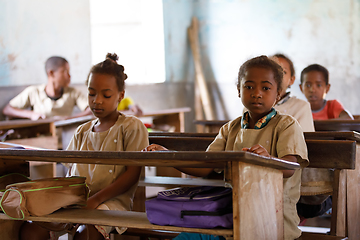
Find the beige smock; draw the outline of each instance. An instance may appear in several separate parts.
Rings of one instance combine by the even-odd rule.
[[[60,116],[71,116],[75,106],[78,106],[81,111],[84,111],[88,105],[88,101],[87,96],[80,91],[72,87],[65,87],[63,93],[62,97],[55,101],[48,97],[45,91],[46,84],[41,84],[43,85],[30,86],[25,89],[19,94],[10,101],[9,103],[11,107],[22,109],[31,108],[35,113],[43,114],[47,117]]]
[[[301,195],[306,196],[310,196],[317,195],[317,197],[301,197],[300,202],[308,204],[319,204],[325,200],[333,190],[332,187],[333,175],[333,171],[327,169],[311,168],[306,168],[302,170],[301,191]],[[298,121],[304,132],[314,132],[314,124],[310,104],[306,101],[299,99],[293,96],[284,101],[280,101],[276,104],[274,108],[283,114],[287,114],[292,116]]]
[[[207,151],[237,150],[240,151],[244,148],[249,148],[256,144],[262,145],[268,152],[272,156],[280,158],[289,155],[295,155],[299,164],[303,167],[308,166],[307,153],[307,148],[301,127],[295,119],[288,115],[283,115],[278,113],[275,117],[270,120],[266,126],[260,129],[241,129],[241,117],[231,121],[224,125],[220,130],[214,141],[208,147]],[[284,178],[283,183],[284,209],[284,240],[297,239],[301,234],[301,230],[297,227],[300,221],[297,214],[296,205],[300,196],[300,191],[301,169],[297,169],[290,178]]]
[[[140,151],[149,145],[148,136],[148,131],[142,122],[137,118],[133,116],[128,116],[120,114],[116,123],[108,130],[104,132],[93,132],[92,130],[97,121],[97,119],[79,126],[68,146],[67,150],[94,151]],[[70,168],[70,176],[85,176],[90,192],[90,196],[111,184],[113,182],[126,171],[126,166],[120,165],[86,164],[72,163],[74,164],[63,164]],[[132,209],[133,199],[138,184],[136,183],[126,192],[101,204],[97,209],[113,210],[128,211]],[[111,227],[101,226],[98,230],[106,237],[102,229],[108,234],[112,230]],[[116,228],[119,233],[125,232],[126,228]]]

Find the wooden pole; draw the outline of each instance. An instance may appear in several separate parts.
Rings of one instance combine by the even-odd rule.
[[[199,30],[198,21],[196,17],[193,17],[191,25],[188,29],[188,34],[192,51],[194,62],[195,67],[196,81],[195,88],[198,87],[200,95],[200,97],[206,120],[215,120],[215,116],[214,109],[212,105],[211,100],[206,82],[201,64],[201,60],[199,43],[198,36]],[[195,108],[196,117],[200,117],[200,113],[202,114],[202,109]],[[202,120],[201,118],[196,120]],[[197,92],[195,89],[195,93]],[[196,94],[195,97],[196,100]]]

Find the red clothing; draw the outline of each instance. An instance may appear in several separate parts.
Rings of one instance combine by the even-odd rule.
[[[322,109],[317,111],[312,111],[313,119],[316,120],[325,120],[334,118],[338,118],[341,112],[345,110],[343,106],[339,101],[335,100],[328,100]]]

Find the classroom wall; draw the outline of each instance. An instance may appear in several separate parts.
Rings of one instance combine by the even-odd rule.
[[[194,66],[187,34],[187,28],[190,24],[192,16],[197,16],[200,23],[200,38],[202,62],[206,78],[209,84],[216,108],[218,119],[236,118],[243,110],[235,85],[239,66],[247,59],[262,54],[270,55],[280,51],[290,56],[295,63],[296,81],[292,88],[294,95],[304,99],[298,87],[300,72],[306,66],[316,62],[327,67],[330,72],[330,81],[332,85],[328,98],[337,98],[354,114],[360,114],[360,108],[357,93],[360,87],[360,0],[346,0],[342,1],[332,0],[323,1],[315,0],[292,1],[280,0],[260,0],[256,1],[240,0],[163,0],[166,74],[166,84],[128,85],[127,93],[147,111],[177,107],[193,106]],[[43,68],[44,62],[48,56],[57,54],[65,57],[69,60],[71,67],[72,82],[81,88],[91,65],[89,6],[89,0],[70,1],[40,0],[0,0],[0,108],[2,109],[8,101],[27,85],[45,82],[46,78]],[[195,118],[193,112],[187,115],[187,131],[196,131],[191,121]]]
[[[360,88],[360,0],[346,0],[342,1],[332,0],[323,1],[313,0],[294,1],[280,0],[261,0],[257,1],[239,0],[224,0],[220,1],[210,0],[164,0],[164,18],[167,80],[175,82],[187,82],[194,81],[192,59],[186,32],[193,15],[199,19],[200,25],[200,32],[199,37],[201,46],[202,64],[205,71],[205,76],[211,87],[213,93],[221,92],[216,101],[216,106],[219,119],[226,119],[226,114],[231,118],[237,117],[242,111],[242,105],[238,97],[235,84],[239,67],[242,63],[248,59],[262,54],[269,55],[279,52],[287,54],[294,61],[296,73],[296,81],[291,90],[295,96],[305,99],[299,89],[300,71],[310,64],[317,63],[326,66],[330,73],[330,82],[332,86],[327,99],[337,98],[354,114],[360,114],[360,106],[358,95]],[[225,106],[226,112],[221,108]]]
[[[53,55],[59,55],[64,57],[70,62],[70,71],[73,83],[81,83],[85,82],[86,75],[91,64],[90,39],[90,25],[89,4],[88,0],[64,0],[60,1],[50,0],[14,0],[10,1],[6,0],[0,0],[0,86],[28,85],[35,84],[46,83],[47,80],[44,68],[44,64],[47,58]]]

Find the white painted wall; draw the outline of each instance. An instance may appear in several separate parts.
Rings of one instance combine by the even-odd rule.
[[[248,59],[262,54],[269,55],[279,52],[286,54],[294,61],[296,73],[296,81],[292,88],[292,92],[299,97],[305,99],[299,89],[300,73],[303,68],[311,64],[316,63],[323,65],[329,70],[331,87],[328,99],[338,98],[353,114],[360,114],[360,103],[358,95],[360,88],[360,0],[329,0],[325,1],[315,0],[290,1],[286,0],[260,0],[256,1],[242,0],[164,0],[165,44],[166,48],[167,80],[176,81],[193,81],[193,63],[187,60],[192,58],[186,34],[186,29],[190,24],[191,16],[197,16],[200,22],[200,39],[203,65],[207,81],[217,83],[217,87],[220,92],[230,118],[236,118],[242,111],[242,104],[238,98],[235,83],[240,65]],[[224,117],[220,114],[219,119]],[[221,110],[218,106],[217,111]]]
[[[47,80],[44,68],[44,64],[47,58],[53,55],[58,55],[66,58],[70,64],[70,71],[72,83],[84,83],[91,65],[90,38],[90,25],[89,4],[87,0],[0,0],[0,86],[29,85],[33,84],[46,83]]]

